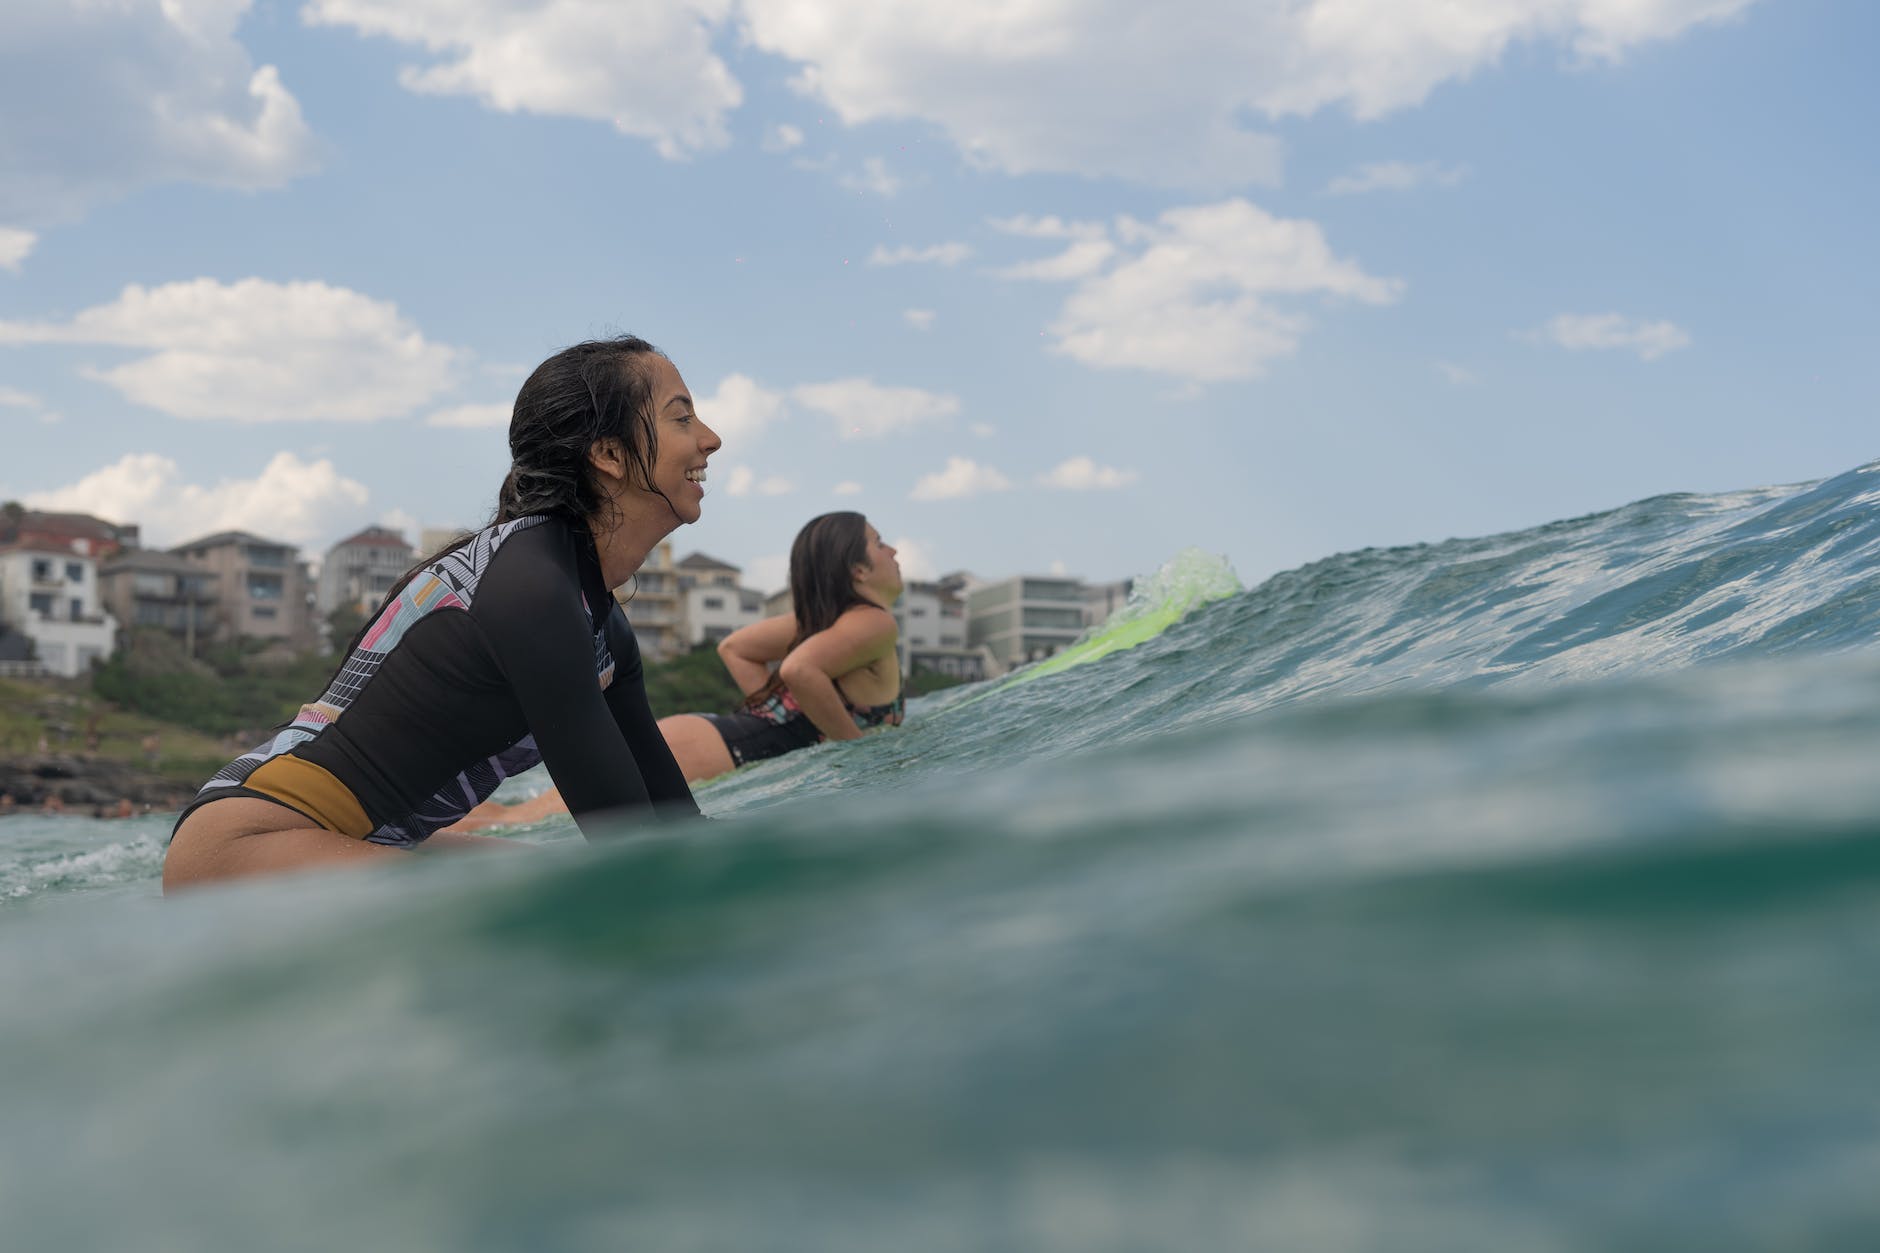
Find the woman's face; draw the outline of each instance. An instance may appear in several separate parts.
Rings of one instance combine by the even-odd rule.
[[[898,564],[897,550],[886,542],[872,524],[866,524],[864,561],[857,569],[857,583],[865,590],[872,591],[890,604],[903,591],[903,578]]]
[[[683,523],[695,522],[700,518],[708,457],[723,445],[719,437],[697,416],[688,390],[676,367],[663,357],[651,356],[647,364],[658,449],[653,468],[653,486],[665,496]]]

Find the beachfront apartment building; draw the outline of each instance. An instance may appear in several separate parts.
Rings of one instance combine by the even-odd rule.
[[[742,568],[703,553],[692,553],[677,563],[680,598],[681,634],[685,648],[691,649],[707,643],[715,644],[742,627],[759,621],[764,615],[764,595],[758,591],[741,586]]]
[[[240,531],[225,531],[199,538],[170,550],[217,577],[218,613],[221,629],[229,635],[267,641],[277,641],[296,649],[310,648],[315,643],[309,574],[295,546]]]
[[[679,574],[675,564],[670,540],[663,540],[653,549],[637,573],[614,593],[634,631],[643,658],[650,662],[668,659],[684,651]]]
[[[1003,669],[1044,658],[1075,641],[1085,630],[1085,584],[1079,579],[1059,576],[1019,575],[995,581],[970,581],[970,576],[954,576],[965,589],[968,644],[985,647]]]
[[[198,646],[218,637],[219,575],[177,554],[160,550],[128,549],[104,561],[99,571],[102,605],[126,629],[158,629],[179,637],[187,655],[195,656]]]
[[[329,547],[322,561],[315,597],[316,610],[322,618],[344,606],[364,615],[375,612],[387,594],[413,565],[418,555],[400,532],[373,525]]]
[[[118,623],[104,611],[99,599],[98,564],[89,539],[49,539],[28,534],[0,549],[0,620],[31,641],[35,661],[42,672],[71,679],[88,673],[94,663],[109,657],[116,645]]]

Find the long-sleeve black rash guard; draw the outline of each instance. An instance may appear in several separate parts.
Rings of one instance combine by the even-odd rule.
[[[590,537],[559,518],[529,517],[489,528],[419,572],[381,609],[319,702],[304,707],[290,726],[213,777],[189,808],[229,795],[261,796],[297,809],[320,825],[375,842],[409,847],[463,816],[509,775],[543,762],[577,821],[592,836],[598,814],[650,808],[696,816],[699,810],[646,702],[641,656],[630,626],[602,580]]]

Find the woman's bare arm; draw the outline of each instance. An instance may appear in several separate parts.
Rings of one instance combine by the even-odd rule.
[[[894,652],[898,631],[892,615],[885,609],[871,606],[848,609],[831,627],[806,639],[784,658],[779,672],[802,711],[829,740],[849,740],[862,736],[836,687],[836,680]]]
[[[718,652],[731,677],[743,694],[749,696],[766,685],[770,677],[770,664],[784,659],[795,636],[795,619],[788,614],[762,620],[737,630],[719,643]]]

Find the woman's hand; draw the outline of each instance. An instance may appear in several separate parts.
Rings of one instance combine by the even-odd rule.
[[[780,615],[740,628],[718,644],[717,651],[733,681],[745,696],[753,695],[770,681],[770,665],[784,658],[795,636],[795,619],[789,615]]]
[[[784,658],[779,674],[804,713],[827,739],[852,740],[862,735],[836,686],[836,680],[894,653],[898,632],[891,612],[876,606],[856,607],[846,610],[833,626],[806,639]]]

